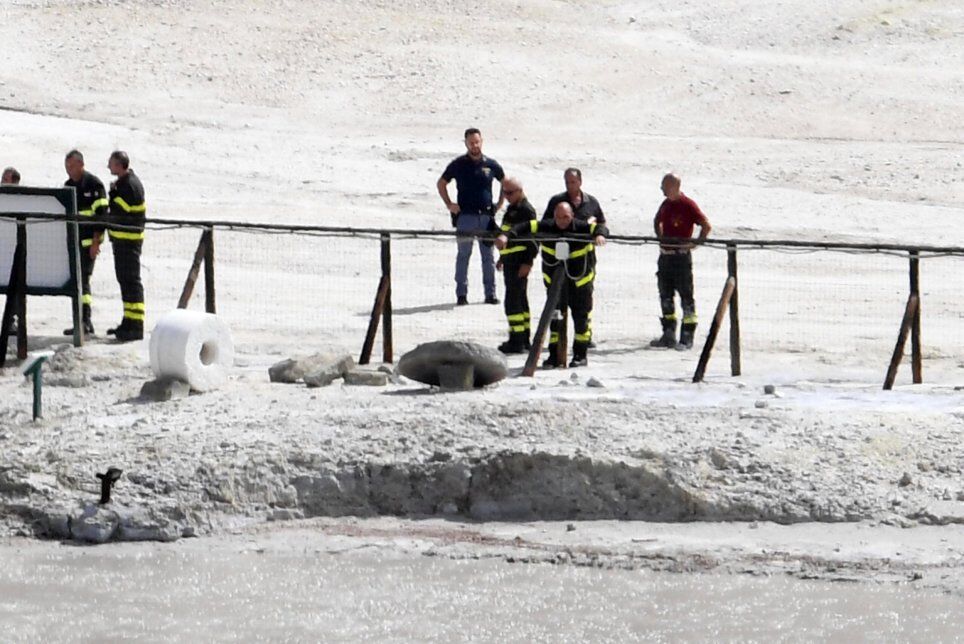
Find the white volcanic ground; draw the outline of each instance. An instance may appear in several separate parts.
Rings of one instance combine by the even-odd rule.
[[[537,208],[561,188],[561,169],[578,164],[618,234],[649,234],[661,174],[673,168],[709,215],[717,237],[963,245],[964,9],[958,2],[676,2],[213,2],[28,2],[0,2],[0,165],[17,165],[28,185],[60,185],[63,153],[78,146],[103,180],[108,152],[126,148],[147,189],[151,217],[448,230],[433,184],[470,124],[483,128],[488,152],[523,181]],[[696,355],[643,350],[656,325],[655,248],[614,243],[601,251],[596,328],[600,346],[587,369],[514,378],[481,392],[440,395],[408,382],[383,388],[285,386],[268,383],[267,366],[284,357],[341,347],[357,353],[377,279],[378,246],[371,239],[218,234],[218,308],[235,333],[239,362],[222,390],[158,405],[135,399],[149,373],[146,343],[120,346],[96,341],[79,350],[62,350],[49,370],[43,421],[30,421],[30,391],[15,365],[0,374],[0,495],[9,532],[77,537],[80,506],[96,497],[95,472],[113,464],[126,470],[115,494],[127,530],[112,537],[173,539],[257,520],[352,514],[444,515],[452,519],[607,519],[808,522],[861,522],[863,536],[924,523],[912,565],[898,553],[852,566],[864,572],[901,575],[910,564],[936,586],[962,559],[934,530],[959,544],[955,523],[964,522],[960,321],[959,258],[924,259],[925,385],[911,386],[905,364],[894,392],[879,391],[907,293],[904,257],[752,252],[740,254],[745,346],[743,377],[729,377],[726,346],[716,350],[706,385],[689,384]],[[393,245],[396,357],[417,343],[449,336],[498,343],[505,327],[498,307],[453,308],[451,242],[399,240]],[[198,232],[153,230],[144,249],[149,323],[175,305]],[[55,348],[68,318],[63,300],[30,299],[31,349]],[[725,274],[724,253],[708,247],[696,253],[703,337]],[[95,324],[100,331],[115,322],[121,308],[107,248],[95,272]],[[708,524],[696,550],[726,562],[733,549],[715,535],[745,529]],[[765,550],[732,568],[773,569]],[[815,556],[813,568],[831,576],[840,562]],[[471,298],[480,300],[479,275],[473,264]],[[592,375],[606,387],[584,387]]]

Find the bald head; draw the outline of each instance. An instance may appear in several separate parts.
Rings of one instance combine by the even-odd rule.
[[[513,177],[506,177],[502,182],[502,193],[508,203],[512,205],[516,205],[526,198],[521,181],[517,178]]]
[[[673,200],[678,199],[680,195],[681,179],[676,175],[672,173],[668,173],[662,178],[661,185],[661,189],[663,193],[668,199]]]
[[[574,213],[572,207],[566,202],[561,202],[555,206],[553,213],[555,224],[560,229],[568,229],[572,222],[574,217]]]

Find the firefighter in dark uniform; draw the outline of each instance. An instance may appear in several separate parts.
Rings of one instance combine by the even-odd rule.
[[[582,191],[582,176],[580,168],[570,167],[564,171],[563,177],[566,188],[564,192],[554,195],[549,201],[543,215],[543,220],[549,220],[553,218],[556,205],[563,202],[567,203],[572,207],[575,219],[592,223],[606,224],[606,219],[598,200],[594,196]],[[594,348],[592,325],[591,316],[589,322],[590,348]],[[594,273],[596,268],[594,253],[591,257]]]
[[[530,341],[531,318],[527,292],[528,276],[538,249],[534,241],[524,242],[518,241],[501,249],[497,269],[503,271],[505,287],[504,306],[509,328],[509,339],[498,347],[500,351],[507,354],[525,353],[531,346]],[[536,211],[525,196],[521,182],[514,178],[505,178],[502,183],[503,194],[508,204],[502,219],[501,230],[507,232],[517,225],[536,220]]]
[[[661,189],[665,197],[654,219],[654,231],[660,240],[681,240],[676,243],[660,243],[657,277],[662,315],[661,320],[663,335],[650,342],[651,346],[687,350],[692,347],[697,323],[694,294],[691,250],[696,246],[690,240],[696,225],[701,226],[697,243],[704,243],[712,229],[709,221],[694,201],[681,192],[681,179],[673,174],[667,174],[662,178]],[[677,317],[674,302],[676,292],[680,296],[683,318],[678,342],[676,336]]]
[[[109,158],[108,167],[112,175],[116,176],[116,181],[111,184],[109,195],[109,220],[108,235],[112,244],[116,277],[120,287],[124,310],[121,325],[106,332],[115,336],[119,341],[124,342],[143,339],[143,331],[145,315],[144,291],[140,275],[140,259],[143,241],[146,212],[145,192],[142,183],[131,169],[128,155],[122,151],[114,151]]]
[[[96,258],[98,256],[104,232],[104,223],[107,219],[108,205],[107,193],[103,184],[96,176],[85,170],[84,155],[76,149],[68,152],[65,158],[65,168],[68,178],[64,185],[76,189],[77,210],[81,223],[79,227],[80,247],[80,260],[82,284],[82,326],[84,334],[91,335],[95,333],[91,318],[92,296],[90,282]],[[64,329],[64,335],[72,335],[73,328]]]
[[[560,262],[564,262],[565,268],[564,281],[565,297],[573,319],[574,332],[570,367],[586,366],[590,332],[589,320],[592,313],[594,272],[592,258],[594,247],[604,245],[609,232],[604,224],[575,220],[572,207],[566,201],[555,206],[553,219],[520,224],[499,236],[496,243],[500,250],[518,238],[536,235],[542,237],[541,250],[543,278],[547,288],[551,288],[553,274]],[[560,366],[557,361],[557,349],[561,320],[561,305],[558,317],[554,316],[550,326],[549,356],[543,363],[543,368],[554,368]],[[562,250],[555,240],[567,236],[568,258],[560,259],[558,251]]]

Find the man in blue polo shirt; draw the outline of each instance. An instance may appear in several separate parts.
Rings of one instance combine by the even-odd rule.
[[[503,199],[501,188],[497,204],[493,204],[492,181],[497,180],[501,183],[504,177],[504,171],[498,162],[482,154],[482,136],[477,128],[469,128],[463,133],[467,154],[456,158],[447,166],[437,183],[438,192],[450,213],[453,225],[459,233],[469,233],[465,236],[459,236],[455,273],[457,305],[468,305],[468,266],[473,246],[472,233],[495,230],[494,214],[502,207]],[[497,304],[495,276],[495,264],[492,243],[479,238],[478,242],[481,258],[486,304]],[[448,192],[448,184],[454,178],[456,182],[457,192],[457,202],[452,201]]]

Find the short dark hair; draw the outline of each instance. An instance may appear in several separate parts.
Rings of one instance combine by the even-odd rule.
[[[21,177],[20,173],[16,168],[12,167],[8,167],[3,170],[2,175],[10,175],[10,178],[13,184],[19,184]]]
[[[111,153],[110,159],[118,162],[124,169],[128,169],[130,164],[130,160],[128,154],[123,151],[118,150]]]
[[[581,169],[573,167],[568,167],[564,172],[564,178],[569,175],[574,175],[580,180],[582,180]]]
[[[466,139],[473,135],[477,134],[481,136],[481,131],[477,128],[473,127],[465,130],[464,135],[464,139]]]
[[[80,151],[76,149],[71,149],[65,156],[65,161],[74,158],[78,159],[82,163],[84,163],[84,156]]]

